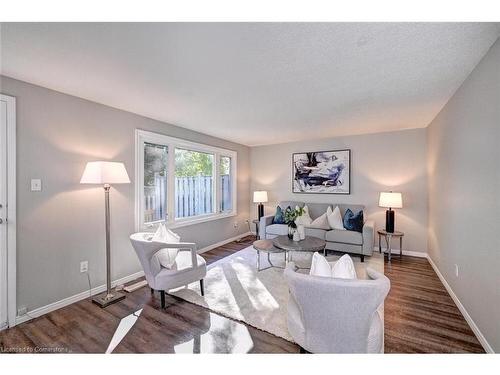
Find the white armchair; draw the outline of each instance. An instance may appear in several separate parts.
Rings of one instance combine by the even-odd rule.
[[[178,243],[170,243],[156,242],[152,241],[153,233],[140,232],[130,235],[131,242],[143,268],[147,282],[152,291],[160,291],[161,299],[161,307],[165,309],[165,292],[178,287],[198,281],[200,282],[201,295],[204,295],[204,290],[203,279],[206,275],[206,263],[203,257],[197,254],[196,249],[196,244],[184,242]],[[180,250],[175,258],[175,262],[170,269],[161,267],[160,263],[155,255],[159,250],[165,248],[176,248]]]
[[[370,280],[358,279],[353,280],[314,276],[296,272],[294,263],[290,262],[285,271],[285,275],[290,291],[288,307],[288,329],[294,340],[304,349],[313,353],[383,353],[383,323],[378,310],[387,295],[390,288],[390,282],[387,277],[371,268],[367,268],[367,274]]]

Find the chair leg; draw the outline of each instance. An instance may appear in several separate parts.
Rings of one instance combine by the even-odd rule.
[[[163,291],[160,291],[161,303],[161,308],[164,309],[165,309],[165,291],[161,290]]]
[[[364,262],[364,255],[361,255],[361,262]]]
[[[202,278],[200,281],[200,287],[201,295],[204,296],[204,281]]]

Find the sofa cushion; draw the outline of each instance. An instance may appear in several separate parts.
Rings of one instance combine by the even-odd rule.
[[[362,245],[363,243],[362,234],[358,232],[354,231],[344,230],[345,231],[339,230],[331,230],[327,231],[325,237],[326,241],[343,243],[357,245]]]
[[[333,278],[352,279],[356,279],[357,276],[352,258],[348,254],[344,254],[333,266],[331,269],[331,274]]]
[[[279,206],[277,206],[276,212],[273,219],[273,224],[284,224],[285,222],[285,215],[284,217],[285,210],[283,209]]]
[[[287,235],[288,233],[288,226],[285,224],[271,224],[273,225],[266,226],[266,234],[283,235]]]
[[[349,209],[347,209],[344,215],[343,221],[345,229],[360,232],[362,232],[363,225],[364,221],[363,216],[363,212],[362,210],[355,214]]]
[[[341,230],[345,230],[342,217],[340,210],[338,206],[337,205],[333,211],[331,208],[332,207],[328,207],[327,213],[327,217],[329,225],[330,225],[331,229]]]
[[[327,209],[330,205],[339,207],[341,215],[343,217],[347,209],[351,209],[354,213],[364,209],[364,205],[346,204],[339,204],[332,202],[328,203],[307,203],[309,211],[310,216],[313,220],[325,213]],[[279,201],[279,205],[284,211],[288,206],[293,207],[297,206],[302,207],[304,206],[304,202],[292,201]]]
[[[327,231],[322,229],[312,228],[305,228],[305,232],[306,236],[310,236],[322,239],[323,240],[325,240],[325,235]]]
[[[326,258],[317,252],[314,252],[312,258],[311,265],[309,275],[313,276],[324,277],[332,277],[332,268]]]
[[[328,221],[326,211],[325,213],[314,220],[313,221],[312,223],[307,226],[310,228],[321,229],[325,230],[329,230],[330,228]]]

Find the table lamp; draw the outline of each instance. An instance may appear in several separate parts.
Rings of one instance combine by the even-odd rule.
[[[253,196],[253,202],[255,203],[259,203],[258,206],[258,218],[260,222],[261,217],[264,216],[264,208],[263,203],[264,203],[268,202],[268,198],[267,191],[254,191]]]
[[[395,214],[394,213],[393,208],[402,208],[402,193],[394,192],[381,192],[379,199],[379,207],[390,208],[386,212],[386,232],[393,233],[394,231]]]
[[[105,236],[106,252],[106,292],[100,294],[95,296],[92,301],[103,308],[109,305],[125,298],[124,293],[112,293],[111,286],[110,241],[110,213],[109,198],[110,184],[122,184],[130,182],[127,172],[123,163],[119,162],[96,161],[92,162],[88,162],[81,178],[80,184],[98,184],[103,185],[105,196]]]

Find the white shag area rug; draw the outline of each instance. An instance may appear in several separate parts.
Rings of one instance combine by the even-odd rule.
[[[200,296],[199,283],[194,283],[187,286],[169,291],[170,294],[228,317],[234,319],[293,342],[287,328],[287,305],[289,293],[287,285],[283,275],[283,269],[277,268],[271,268],[258,272],[256,267],[257,255],[254,247],[250,246],[208,266],[205,282],[205,297]],[[366,278],[366,267],[370,267],[382,273],[384,272],[384,257],[374,251],[373,257],[365,257],[365,262],[361,263],[359,257],[352,256],[355,266],[358,278]],[[310,267],[312,253],[293,253],[293,260],[298,267]],[[274,265],[284,266],[284,253],[271,254],[271,260]],[[261,254],[261,267],[266,267],[268,263],[266,254]],[[336,261],[340,256],[327,256],[329,261]],[[300,272],[308,273],[310,270],[301,270]]]

